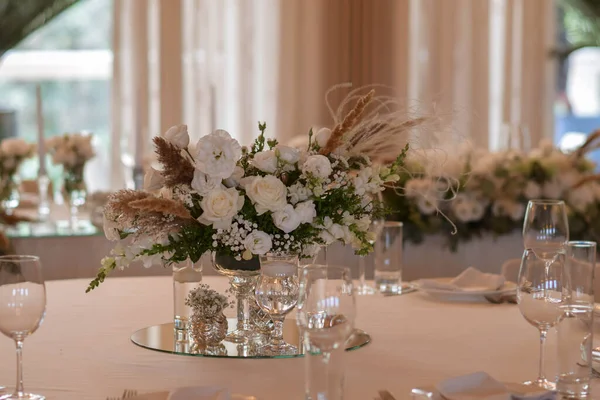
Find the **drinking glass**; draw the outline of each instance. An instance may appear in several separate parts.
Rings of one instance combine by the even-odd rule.
[[[523,229],[524,248],[533,250],[539,258],[546,260],[547,265],[551,262],[558,252],[562,251],[566,243],[569,239],[569,229],[565,203],[560,200],[530,200],[525,213]]]
[[[175,337],[180,341],[188,340],[188,332],[189,324],[193,312],[192,308],[186,305],[185,302],[191,290],[195,289],[202,281],[203,260],[204,255],[195,263],[188,259],[182,262],[172,264],[173,278],[174,330]]]
[[[298,300],[298,256],[286,256],[266,255],[260,257],[261,273],[255,289],[255,296],[257,304],[268,313],[274,323],[270,338],[267,343],[258,349],[261,354],[274,356],[281,355],[297,354],[297,347],[286,342],[283,337],[283,328],[285,317],[295,306]]]
[[[366,283],[366,270],[367,264],[374,266],[374,258],[371,254],[367,256],[360,256],[358,260],[359,274],[359,281],[355,291],[359,295],[372,295],[376,293],[376,289]],[[369,241],[371,245],[374,245],[380,233],[383,228],[384,218],[381,217],[373,219],[368,230],[373,234],[373,239]],[[377,204],[383,202],[381,194],[373,197],[372,203]]]
[[[593,325],[594,295],[594,276],[596,252],[596,243],[587,241],[572,241],[567,243],[566,249],[565,272],[565,283],[563,289],[563,318],[557,326],[557,353],[558,369],[557,392],[567,398],[588,398],[592,371]]]
[[[0,256],[0,332],[14,340],[16,344],[17,366],[17,378],[15,392],[11,394],[0,396],[1,400],[12,399],[27,399],[36,400],[45,399],[44,396],[24,392],[22,365],[22,356],[23,342],[26,337],[34,333],[40,325],[45,315],[46,301],[45,287],[39,258],[34,256],[16,256]]]
[[[356,312],[356,307],[352,279],[349,268],[340,266],[311,265],[304,268],[301,272],[299,295],[297,309],[297,323],[302,334],[305,351],[305,400],[343,400],[344,378],[344,352],[345,344],[353,332]]]
[[[401,294],[414,291],[414,286],[407,284],[402,284],[402,268],[403,246],[403,226],[402,222],[386,221],[381,223],[381,227],[378,238],[375,243],[375,284],[379,292],[388,295]]]
[[[525,382],[529,384],[534,384],[553,391],[555,385],[546,379],[544,371],[544,363],[545,343],[548,330],[558,324],[562,317],[564,274],[564,253],[558,253],[549,263],[531,249],[526,249],[523,255],[518,278],[517,299],[520,312],[528,322],[540,331],[540,345],[539,372],[537,380],[532,382]]]

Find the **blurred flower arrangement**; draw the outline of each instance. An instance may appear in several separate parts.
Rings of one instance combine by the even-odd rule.
[[[33,144],[28,143],[21,139],[15,138],[5,138],[0,143],[0,202],[1,200],[4,208],[13,208],[17,205],[8,206],[4,203],[14,200],[18,205],[18,183],[16,180],[17,171],[24,160],[33,156],[37,147]]]
[[[444,235],[450,248],[456,250],[460,241],[467,241],[487,233],[498,235],[507,234],[521,228],[527,202],[531,199],[562,199],[567,203],[571,235],[572,239],[600,240],[600,176],[595,174],[595,164],[584,156],[599,138],[600,132],[596,132],[578,151],[567,154],[554,147],[551,141],[543,140],[538,147],[527,153],[515,150],[491,152],[465,147],[451,155],[441,151],[437,156],[442,166],[438,171],[427,171],[429,167],[410,155],[406,161],[406,168],[394,190],[387,190],[386,199],[394,211],[393,219],[402,220],[405,225],[405,239],[415,243],[423,241],[426,235],[437,234]]]
[[[370,225],[372,218],[384,213],[383,205],[372,202],[373,196],[385,190],[383,184],[398,181],[409,146],[404,146],[410,128],[414,128],[421,120],[399,120],[399,115],[387,112],[389,105],[384,101],[375,101],[371,110],[366,111],[373,100],[374,91],[362,96],[353,91],[338,110],[333,129],[324,128],[315,133],[308,132],[308,145],[301,149],[285,146],[265,136],[266,124],[259,124],[260,133],[251,147],[243,147],[225,131],[218,130],[201,138],[195,146],[191,146],[186,125],[171,127],[163,136],[153,138],[162,170],[150,170],[145,179],[145,191],[123,190],[111,195],[104,212],[104,229],[108,239],[116,241],[128,238],[127,246],[119,242],[109,256],[104,258],[97,276],[90,284],[88,291],[98,286],[114,268],[124,268],[134,261],[142,261],[147,267],[155,263],[169,264],[190,259],[195,263],[205,251],[230,256],[239,261],[270,253],[280,253],[313,256],[321,247],[337,241],[352,245],[358,255],[372,252]],[[340,112],[351,101],[356,103],[348,113]],[[372,163],[373,158],[391,161],[381,164]]]

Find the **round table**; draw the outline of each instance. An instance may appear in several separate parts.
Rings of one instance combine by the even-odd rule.
[[[110,396],[118,396],[126,389],[134,389],[141,393],[164,390],[193,385],[225,385],[235,392],[257,396],[261,400],[303,400],[303,359],[222,359],[180,356],[156,352],[138,347],[130,341],[130,335],[137,329],[170,321],[172,317],[172,281],[169,277],[111,278],[91,293],[84,294],[88,279],[47,282],[47,316],[40,329],[25,341],[24,354],[25,388],[46,395],[47,399],[74,400],[103,400]],[[442,379],[483,370],[499,380],[512,382],[535,378],[538,356],[538,331],[524,320],[515,305],[444,303],[434,301],[421,292],[395,297],[357,297],[357,326],[372,334],[372,343],[361,349],[347,353],[347,400],[366,400],[374,398],[378,389],[388,389],[398,399],[410,399],[411,388],[431,385]],[[14,347],[12,341],[5,337],[0,342],[0,383],[12,387],[14,383]],[[205,277],[204,281],[222,293],[227,287],[227,280],[221,277]]]

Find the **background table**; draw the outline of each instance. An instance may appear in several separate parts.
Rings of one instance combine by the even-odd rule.
[[[91,293],[85,294],[87,280],[54,281],[47,284],[48,310],[46,320],[38,331],[25,341],[24,359],[26,388],[45,394],[49,400],[103,400],[108,396],[120,395],[125,388],[144,392],[163,390],[189,385],[226,385],[236,392],[255,395],[262,400],[302,400],[304,359],[256,360],[241,360],[189,357],[166,354],[143,349],[130,342],[130,335],[139,328],[170,321],[172,317],[172,280],[166,277],[146,277],[142,278],[113,278]],[[359,297],[357,326],[369,332],[374,341],[362,349],[347,353],[347,400],[371,400],[379,389],[388,389],[399,399],[410,399],[410,388],[432,384],[442,379],[482,370],[503,381],[520,381],[536,377],[538,354],[538,332],[523,319],[515,305],[435,303],[420,292],[398,297]],[[0,341],[0,383],[13,386],[14,377],[14,346],[9,339],[3,337]],[[221,277],[206,277],[205,281],[219,291],[225,290],[228,281]]]

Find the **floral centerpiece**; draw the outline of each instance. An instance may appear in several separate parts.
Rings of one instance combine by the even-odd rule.
[[[47,148],[52,157],[53,164],[63,166],[64,181],[63,192],[69,201],[71,212],[71,220],[72,224],[76,223],[77,208],[85,204],[87,192],[86,185],[84,179],[84,169],[87,162],[95,156],[95,152],[92,143],[93,135],[82,133],[69,133],[57,136],[47,139],[46,144]]]
[[[250,147],[242,146],[224,130],[218,130],[201,138],[195,146],[190,146],[187,128],[183,125],[170,128],[163,136],[153,138],[162,170],[151,170],[145,179],[145,191],[122,190],[112,195],[105,208],[105,233],[110,240],[128,239],[126,247],[121,241],[103,261],[97,277],[90,284],[88,291],[98,286],[113,269],[126,267],[135,260],[150,265],[155,262],[168,264],[189,259],[196,261],[206,252],[227,255],[241,262],[266,253],[294,253],[306,256],[315,255],[319,248],[338,240],[351,245],[359,255],[372,251],[370,225],[372,217],[385,212],[383,206],[372,202],[372,196],[384,190],[384,183],[398,181],[408,149],[405,145],[409,128],[415,127],[416,121],[398,121],[397,114],[386,114],[383,109],[390,105],[376,101],[372,110],[366,111],[373,98],[371,93],[359,97],[352,109],[337,119],[333,129],[324,128],[315,133],[310,129],[306,148],[298,149],[283,145],[265,136],[266,124],[259,123],[259,135]],[[384,160],[384,164],[371,162],[374,156]]]
[[[19,201],[18,184],[16,177],[17,171],[24,160],[33,156],[35,152],[35,145],[30,144],[19,138],[7,138],[0,141],[0,200],[4,209],[9,210],[16,207]]]
[[[439,152],[444,158],[443,168],[433,174],[417,159],[408,157],[406,167],[395,189],[387,192],[386,197],[395,212],[394,219],[402,220],[405,225],[405,239],[417,243],[421,242],[427,234],[441,234],[446,236],[450,248],[455,250],[459,243],[482,235],[487,232],[496,235],[507,234],[522,228],[524,213],[528,201],[532,199],[563,199],[567,206],[571,238],[576,239],[588,238],[600,239],[600,180],[595,171],[595,164],[584,156],[591,148],[591,143],[599,139],[600,133],[591,136],[589,141],[576,151],[567,154],[554,147],[551,141],[545,140],[528,153],[512,149],[498,152],[490,152],[465,146],[452,154]]]

